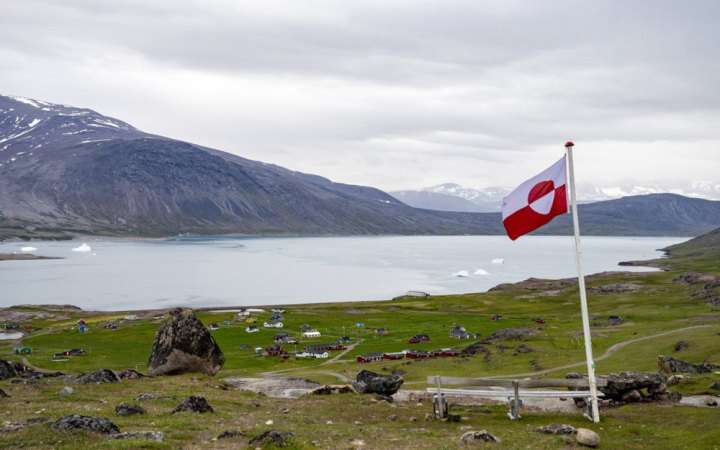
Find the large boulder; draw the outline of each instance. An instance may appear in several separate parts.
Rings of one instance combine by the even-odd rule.
[[[19,364],[11,361],[0,360],[0,380],[4,380],[17,377],[19,376],[18,372],[18,368]]]
[[[611,373],[606,377],[607,385],[598,388],[605,395],[604,399],[618,402],[629,403],[633,402],[667,400],[667,379],[663,374],[655,373],[631,372]],[[642,393],[647,391],[647,395]]]
[[[202,372],[209,375],[215,375],[222,367],[225,361],[223,353],[208,330],[191,310],[183,310],[177,309],[170,313],[171,317],[162,326],[157,332],[149,359],[149,375],[169,375],[190,372]]]
[[[592,430],[584,428],[578,428],[576,431],[576,440],[578,444],[589,447],[595,447],[599,446],[600,442],[600,436]]]
[[[686,361],[660,355],[658,358],[658,364],[660,371],[668,374],[675,373],[711,373],[717,370],[720,370],[720,365],[707,363],[694,364]]]
[[[187,398],[172,411],[173,414],[181,412],[192,412],[199,413],[214,412],[213,408],[210,405],[204,397],[196,396],[191,396]]]
[[[292,432],[287,432],[275,430],[269,430],[262,433],[249,441],[249,445],[252,447],[262,447],[270,445],[277,447],[284,447],[289,445],[294,435]]]
[[[50,425],[51,427],[59,431],[86,431],[107,434],[113,434],[121,432],[119,429],[114,423],[107,419],[74,414],[72,415],[65,416]]]
[[[353,388],[359,393],[371,393],[389,397],[397,392],[404,382],[402,377],[394,375],[385,376],[367,370],[363,370],[357,374],[356,381],[352,383]]]

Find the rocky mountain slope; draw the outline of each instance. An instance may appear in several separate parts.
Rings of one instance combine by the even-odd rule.
[[[88,233],[139,236],[166,236],[180,233],[315,234],[503,234],[503,228],[498,213],[445,212],[414,208],[377,189],[332,182],[325,178],[293,171],[192,144],[143,132],[122,121],[99,114],[95,111],[22,98],[0,96],[0,238],[15,236],[46,236],[51,233]],[[585,205],[581,207],[583,228],[586,234],[671,235],[696,235],[720,225],[720,203],[676,196],[650,195]],[[544,229],[543,233],[564,234],[569,232],[569,221],[561,220]]]

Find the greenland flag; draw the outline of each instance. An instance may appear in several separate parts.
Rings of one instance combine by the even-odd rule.
[[[566,190],[566,156],[539,174],[520,185],[503,199],[502,210],[503,224],[509,237],[513,240],[538,228],[551,221],[554,217],[566,213],[568,209]]]

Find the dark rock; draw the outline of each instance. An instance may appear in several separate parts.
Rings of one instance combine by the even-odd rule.
[[[144,414],[146,413],[145,409],[137,405],[132,405],[123,403],[115,407],[115,411],[116,415],[121,416],[126,416],[140,414]]]
[[[0,427],[0,433],[7,433],[19,431],[27,427],[26,423],[9,421],[5,421],[3,425],[1,426]]]
[[[316,389],[311,392],[311,394],[318,395],[341,394],[348,393],[352,393],[353,389],[351,385],[344,384],[346,385],[326,385]]]
[[[125,432],[114,434],[110,436],[111,439],[124,440],[145,440],[159,442],[163,442],[164,438],[164,433],[160,431],[138,431],[134,432]]]
[[[466,445],[470,445],[481,442],[494,442],[498,443],[501,442],[500,439],[485,430],[481,430],[479,431],[468,431],[463,434],[460,439],[461,443]]]
[[[626,372],[614,373],[604,377],[607,381],[607,385],[597,388],[605,395],[605,399],[613,400],[623,402],[636,401],[640,401],[645,399],[641,394],[639,399],[637,394],[644,389],[648,391],[648,396],[647,400],[660,400],[659,395],[667,392],[667,379],[664,375],[657,373]],[[638,391],[635,393],[631,392]]]
[[[361,370],[356,377],[356,381],[351,384],[357,392],[366,394],[371,393],[387,396],[391,396],[397,392],[404,382],[402,377],[392,375],[388,376],[382,375],[366,370]]]
[[[609,316],[607,321],[608,325],[612,326],[616,326],[621,325],[624,321],[625,320],[621,317],[616,315],[613,315]]]
[[[6,398],[10,397],[4,390],[0,389],[0,398]]]
[[[208,330],[191,310],[174,310],[169,320],[164,323],[156,334],[155,339],[149,359],[149,369],[150,375],[167,375],[191,372],[202,372],[209,375],[215,375],[223,366],[225,359],[221,350]]]
[[[112,434],[121,432],[119,429],[114,423],[107,419],[74,414],[72,415],[65,416],[50,425],[52,428],[59,431],[86,431],[105,434]]]
[[[394,401],[395,400],[391,397],[393,396],[389,396],[377,394],[373,398],[377,401],[384,401],[389,403],[393,403]]]
[[[695,364],[673,358],[673,357],[667,357],[660,355],[658,358],[658,364],[660,371],[668,374],[675,373],[711,373],[716,370],[720,370],[720,365],[705,363]]]
[[[675,344],[674,349],[675,352],[679,352],[687,349],[688,347],[689,349],[689,344],[688,342],[684,340],[680,340]]]
[[[523,343],[523,344],[518,345],[515,349],[515,353],[529,353],[534,352],[534,349],[533,349],[529,346],[528,345]]]
[[[705,405],[711,407],[717,407],[718,405],[718,401],[716,398],[712,397],[707,397],[705,400]]]
[[[152,393],[142,393],[135,397],[136,402],[137,401],[144,401],[153,400],[159,398],[158,394]]]
[[[214,412],[213,408],[212,408],[204,397],[195,396],[191,396],[186,399],[172,411],[173,415],[175,413],[186,411],[199,413]]]
[[[81,375],[76,378],[76,381],[81,384],[92,384],[111,383],[115,383],[120,381],[118,377],[113,370],[106,369],[98,369],[96,371]]]
[[[19,364],[11,361],[0,360],[0,380],[4,380],[14,378],[19,376],[18,372],[18,368]]]
[[[269,444],[279,447],[284,447],[290,444],[290,440],[295,436],[292,432],[284,432],[276,430],[268,430],[257,436],[249,441],[249,446],[262,447]]]
[[[566,435],[575,434],[577,430],[572,426],[565,424],[550,424],[535,429],[536,432],[548,434],[559,435]]]
[[[243,437],[247,434],[243,432],[238,430],[226,430],[219,434],[216,439],[220,440],[223,439],[228,439],[240,437]]]
[[[146,376],[136,370],[132,369],[125,369],[117,374],[118,378],[123,379],[138,379],[143,378]]]

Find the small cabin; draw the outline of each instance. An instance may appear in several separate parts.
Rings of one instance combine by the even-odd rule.
[[[416,335],[410,338],[408,342],[412,344],[427,342],[430,342],[430,337],[426,334],[416,334]]]

